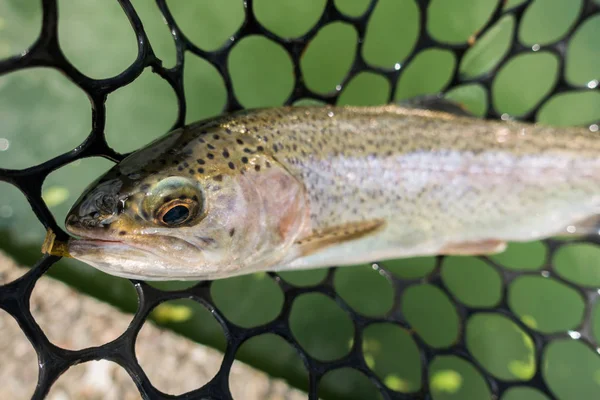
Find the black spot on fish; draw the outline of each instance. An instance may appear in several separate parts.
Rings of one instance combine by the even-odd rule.
[[[149,190],[150,185],[148,184],[144,184],[140,186],[140,189],[143,191],[147,190],[148,188]]]
[[[228,165],[230,169],[234,170],[235,168],[235,167],[233,162],[229,162]]]
[[[260,171],[261,168],[260,165],[255,165],[255,167],[254,167],[256,171]]]
[[[165,197],[164,197],[163,201],[166,203],[172,200],[172,197],[168,196],[167,196]]]
[[[178,169],[178,171],[181,171],[185,168],[183,166],[179,166]]]
[[[149,215],[145,210],[142,210],[141,212],[144,219],[149,219],[150,216]]]
[[[125,231],[120,231],[119,234],[121,236],[126,235],[127,232]]]
[[[223,180],[223,176],[219,174],[219,175],[214,176],[213,178],[214,180],[219,182]]]
[[[269,168],[271,167],[271,163],[268,161],[266,161],[266,167]]]
[[[216,242],[213,238],[207,237],[198,237],[198,239],[204,243],[205,245],[209,245],[217,243]]]
[[[180,195],[182,196],[179,196],[180,201],[181,200],[184,200],[188,197],[184,195]]]
[[[227,149],[224,149],[222,153],[223,157],[225,158],[229,158],[230,155]]]
[[[176,165],[180,162],[177,160],[172,160],[172,164],[175,165]]]
[[[205,161],[202,159],[198,159],[196,160],[198,164],[203,165],[205,164]]]
[[[197,139],[199,140],[198,141],[201,143],[205,143],[205,140],[201,137]]]
[[[234,236],[235,232],[235,228],[232,228],[229,232],[229,236],[232,237]]]
[[[257,149],[257,151],[261,152],[265,150],[264,149],[263,146],[258,146]]]
[[[246,153],[251,154],[252,152],[249,148],[245,148],[242,150]]]
[[[216,134],[214,134],[213,137],[215,140],[219,140],[220,138],[220,136]]]
[[[189,173],[190,175],[194,175],[195,173],[196,172],[192,169],[189,169]]]
[[[277,144],[273,144],[273,145],[272,147],[274,152],[278,152],[278,148]]]
[[[198,168],[197,171],[198,173],[203,174],[204,172],[204,168]]]
[[[242,157],[241,160],[244,164],[248,163],[248,158],[246,157]]]
[[[216,149],[215,148],[212,144],[207,144],[207,147],[212,150]]]
[[[245,144],[244,143],[241,139],[236,139],[236,142],[241,145]]]
[[[162,165],[166,165],[167,162],[165,161],[167,160],[161,159],[160,158],[159,163]]]
[[[207,158],[212,159],[214,159],[214,155],[212,153],[208,153],[207,156]]]
[[[198,201],[198,196],[196,195],[195,194],[192,198],[193,201]]]
[[[225,130],[227,134],[231,134],[232,133],[231,129],[227,128]]]

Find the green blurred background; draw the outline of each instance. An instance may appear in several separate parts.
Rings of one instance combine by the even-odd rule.
[[[512,311],[530,328],[546,334],[578,329],[584,317],[585,300],[576,290],[556,280],[538,275],[517,277],[504,294],[500,274],[485,260],[468,257],[449,257],[442,266],[442,277],[455,299],[425,282],[408,289],[400,300],[401,309],[415,330],[413,334],[387,322],[374,325],[365,330],[362,346],[367,364],[393,391],[408,392],[421,388],[421,369],[415,335],[433,348],[447,348],[464,332],[469,350],[495,378],[527,382],[539,366],[555,394],[562,399],[593,399],[600,393],[600,356],[579,341],[558,339],[547,347],[538,366],[532,339],[509,319],[489,312],[506,295]],[[509,48],[514,30],[525,46],[550,44],[569,31],[582,5],[582,0],[534,0],[518,26],[509,13],[471,47],[460,66],[451,51],[429,48],[407,65],[402,64],[418,37],[418,10],[413,0],[380,0],[369,22],[362,54],[370,65],[405,70],[392,97],[399,100],[443,90],[456,66],[466,78],[474,78],[492,70]],[[91,129],[91,109],[85,95],[57,71],[36,68],[0,76],[0,168],[24,168],[47,160],[80,145]],[[96,79],[114,76],[127,67],[136,57],[136,39],[117,1],[59,0],[59,36],[65,55],[80,71]],[[167,131],[177,117],[176,95],[164,81],[147,69],[136,81],[108,96],[106,132],[109,144],[122,153],[137,149]],[[236,96],[245,107],[280,106],[290,95],[294,81],[292,61],[279,45],[261,36],[249,36],[235,44],[228,59]],[[334,301],[320,294],[305,294],[295,301],[290,319],[293,334],[308,353],[319,359],[330,360],[346,355],[352,345],[353,326],[349,317]],[[492,98],[497,111],[515,116],[526,114],[554,89],[559,64],[552,54],[538,50],[512,59],[493,77]],[[600,288],[600,247],[589,244],[565,243],[550,261],[544,243],[511,244],[506,252],[492,259],[510,271],[537,271],[552,261],[558,274],[574,284]],[[322,28],[303,54],[301,66],[306,85],[317,93],[332,93],[346,76],[356,51],[357,32],[350,24],[336,22]],[[278,315],[284,297],[278,286],[263,273],[214,282],[211,290],[215,303],[231,321],[247,328],[268,322]],[[191,41],[204,50],[218,49],[243,22],[242,0],[196,1],[167,0],[176,21]],[[26,266],[38,260],[45,232],[19,190],[0,182],[0,247]],[[452,43],[464,43],[487,22],[497,0],[431,0],[428,28],[433,38]],[[361,314],[384,317],[393,306],[394,296],[391,284],[369,265],[340,269],[335,276],[335,288],[345,302]],[[51,268],[50,275],[130,313],[136,310],[136,295],[130,281],[109,276],[76,261],[63,260]],[[236,357],[300,388],[307,388],[307,373],[293,348],[276,335],[262,335],[245,342]],[[467,362],[453,356],[439,356],[429,365],[429,384],[435,400],[484,399],[491,397],[481,374]],[[227,93],[221,76],[208,62],[186,53],[184,83],[188,106],[187,123],[221,113]],[[222,329],[207,310],[195,302],[184,300],[165,303],[154,311],[152,320],[197,341],[221,349],[226,345]],[[316,24],[326,0],[254,0],[254,10],[260,22],[277,35],[294,39]],[[89,182],[112,165],[104,159],[78,160],[50,175],[43,186],[43,198],[61,224],[70,206]],[[41,8],[38,0],[1,0],[0,5],[0,59],[20,53],[35,40],[41,25]],[[579,26],[567,48],[565,77],[571,84],[586,85],[600,78],[600,15]],[[539,122],[557,125],[586,125],[600,120],[600,91],[571,91],[552,97],[536,115]],[[354,370],[337,370],[326,375],[319,385],[319,396],[334,399],[378,399],[371,381]],[[353,77],[341,90],[338,104],[371,105],[386,103],[392,90],[386,79],[376,73],[364,72]],[[175,46],[153,0],[133,0],[157,55],[167,67],[175,64]],[[482,115],[486,110],[484,86],[471,82],[449,90],[448,97],[465,103],[474,114]],[[400,278],[424,278],[434,267],[433,257],[381,263]],[[280,274],[286,280],[301,287],[319,284],[327,271],[319,270]],[[368,0],[336,0],[335,5],[347,15],[360,16],[367,7]],[[501,400],[546,399],[543,395],[525,387],[510,390]],[[465,323],[459,317],[455,302],[482,310]],[[600,342],[600,305],[590,311],[595,339]],[[168,282],[155,285],[168,290],[186,287],[191,283]],[[505,8],[524,1],[510,0]]]

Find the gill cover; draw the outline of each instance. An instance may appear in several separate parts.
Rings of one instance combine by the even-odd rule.
[[[222,125],[209,129],[200,123],[176,131],[134,153],[113,168],[84,193],[67,218],[67,230],[80,238],[69,240],[65,253],[114,275],[132,278],[158,280],[181,279],[205,279],[242,274],[264,269],[283,260],[296,240],[310,230],[308,203],[303,185],[291,174],[254,138],[240,133],[224,133]],[[107,205],[105,200],[115,200]]]

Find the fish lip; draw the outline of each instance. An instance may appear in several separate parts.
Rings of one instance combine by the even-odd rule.
[[[81,236],[79,237],[72,237],[70,241],[76,241],[83,244],[88,243],[100,247],[104,243],[108,245],[114,245],[118,244],[133,249],[143,252],[151,256],[164,260],[168,260],[169,253],[160,251],[155,247],[146,243],[142,240],[136,241],[134,236],[130,241],[103,239],[95,237]],[[192,243],[182,238],[163,235],[155,235],[155,237],[159,239],[163,237],[176,240],[187,245],[197,247]],[[139,235],[143,240],[143,235]]]
[[[92,238],[88,238],[82,237],[84,238],[75,239],[80,241],[95,242],[100,242],[113,243],[127,244],[121,241],[115,240],[100,239]]]
[[[70,241],[75,241],[81,243],[89,243],[97,245],[102,245],[102,243],[111,244],[118,244],[133,248],[147,252],[147,250],[140,247],[136,246],[131,243],[126,242],[119,240],[115,240],[103,239],[88,237],[72,237]]]
[[[69,240],[71,250],[73,245],[87,245],[98,250],[107,250],[110,252],[112,246],[122,246],[132,250],[140,252],[152,257],[165,260],[162,254],[153,252],[146,248],[122,241],[91,238],[76,238],[74,237]],[[122,276],[119,270],[110,269],[111,273],[106,269],[101,269],[104,271],[118,276]],[[71,251],[72,256],[75,258],[79,258],[85,254],[74,253]],[[140,279],[144,275],[140,275],[135,279]]]
[[[99,270],[110,275],[128,279],[148,281],[185,280],[205,280],[211,277],[211,273],[200,273],[194,270],[187,272],[183,271],[175,272],[169,270],[154,272],[146,270],[133,272],[106,264],[90,262],[85,260],[85,252],[81,254],[73,254],[74,258],[78,258]],[[73,237],[71,239],[73,244],[76,242],[83,245],[89,245],[100,248],[105,247],[110,253],[110,246],[120,245],[147,255],[164,261],[168,261],[168,253],[165,253],[152,251],[152,247],[137,246],[131,243],[115,240],[108,240],[89,238],[78,239]]]

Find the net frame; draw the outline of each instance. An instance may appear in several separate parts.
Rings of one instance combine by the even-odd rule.
[[[485,256],[481,258],[499,272],[503,282],[502,301],[493,310],[464,306],[450,291],[441,278],[440,270],[444,257],[437,257],[436,267],[424,278],[408,280],[395,277],[381,266],[376,266],[392,284],[395,292],[394,308],[384,317],[367,317],[355,311],[336,293],[333,283],[336,268],[330,268],[323,282],[307,287],[294,286],[273,273],[268,274],[284,292],[283,307],[277,318],[261,326],[244,328],[230,322],[215,305],[210,293],[211,281],[201,282],[191,288],[178,291],[163,291],[140,281],[132,280],[138,296],[138,309],[127,330],[115,340],[100,346],[77,350],[68,350],[51,343],[31,314],[29,300],[36,282],[60,257],[45,255],[21,278],[0,287],[0,307],[14,317],[38,355],[39,377],[32,399],[41,399],[47,394],[54,381],[71,366],[88,361],[103,359],[116,362],[128,372],[144,399],[230,399],[229,373],[239,347],[248,339],[266,333],[278,334],[297,351],[309,374],[308,398],[317,399],[319,381],[327,372],[344,367],[356,369],[368,377],[385,399],[432,399],[428,384],[428,366],[435,356],[454,355],[468,361],[484,377],[492,395],[499,399],[510,387],[528,385],[555,399],[542,375],[543,351],[550,341],[560,338],[576,338],[595,350],[599,345],[593,337],[590,314],[600,295],[600,288],[584,288],[569,282],[556,273],[551,259],[564,242],[549,239],[544,242],[548,250],[544,265],[540,271],[524,272],[509,271]],[[93,79],[78,71],[67,59],[61,50],[58,37],[58,9],[56,0],[42,0],[43,15],[40,36],[25,53],[0,61],[0,75],[33,67],[46,67],[60,71],[89,96],[92,108],[92,129],[86,139],[74,149],[40,164],[24,169],[0,169],[0,180],[15,186],[25,195],[37,217],[46,229],[52,229],[60,241],[69,237],[58,225],[42,198],[42,184],[50,173],[76,160],[88,157],[102,157],[117,162],[125,157],[110,147],[104,134],[106,119],[105,103],[109,94],[136,80],[147,66],[170,85],[177,97],[178,113],[173,129],[183,126],[186,113],[183,78],[184,56],[187,51],[209,62],[222,76],[228,94],[224,113],[244,108],[235,95],[226,60],[231,49],[240,39],[252,34],[262,35],[281,45],[293,61],[295,78],[293,91],[284,104],[292,104],[299,99],[307,97],[334,104],[342,90],[326,94],[315,93],[304,83],[299,59],[307,45],[323,26],[336,21],[349,23],[356,29],[359,39],[355,58],[349,72],[340,84],[342,88],[359,72],[370,71],[385,77],[390,82],[389,102],[393,100],[399,78],[406,68],[389,69],[372,66],[361,55],[368,21],[377,3],[372,0],[363,16],[353,18],[340,12],[332,0],[327,0],[324,10],[317,23],[301,37],[292,39],[281,38],[264,27],[253,13],[252,0],[243,1],[245,16],[243,24],[219,50],[204,51],[189,40],[178,26],[165,1],[156,0],[156,5],[165,19],[175,43],[176,65],[166,69],[153,50],[140,18],[129,0],[118,0],[135,33],[138,51],[135,61],[121,73],[108,79]],[[528,382],[504,381],[494,377],[468,352],[464,331],[453,346],[443,349],[433,349],[417,335],[412,336],[420,348],[422,389],[413,393],[402,393],[389,389],[367,365],[360,346],[364,329],[374,323],[389,322],[410,330],[410,326],[399,307],[399,300],[408,287],[425,282],[440,288],[454,303],[463,327],[469,317],[483,311],[507,317],[532,338],[536,352],[536,373]],[[214,315],[224,331],[227,343],[221,368],[211,381],[196,390],[177,396],[165,394],[154,387],[137,361],[134,348],[137,335],[152,309],[163,301],[190,298],[200,303]],[[581,294],[585,300],[585,317],[576,331],[545,335],[531,329],[512,312],[507,302],[507,288],[514,279],[526,275],[552,277]],[[354,326],[353,346],[348,354],[340,359],[326,362],[315,359],[302,348],[292,333],[289,323],[292,302],[304,293],[320,293],[334,300],[350,317]],[[420,11],[419,38],[403,65],[409,64],[420,51],[433,47],[451,50],[456,58],[454,72],[445,89],[468,83],[479,83],[486,88],[488,107],[484,118],[500,118],[501,114],[493,108],[491,85],[496,72],[513,57],[533,50],[518,41],[518,29],[514,29],[510,49],[495,67],[482,76],[470,80],[460,75],[458,66],[469,47],[468,43],[456,45],[436,41],[427,31],[427,11],[431,0],[414,0]],[[541,46],[538,50],[553,53],[559,62],[558,77],[553,90],[519,120],[533,122],[538,111],[549,98],[563,92],[596,90],[600,88],[574,85],[565,79],[565,59],[568,42],[583,21],[600,14],[600,5],[590,0],[584,0],[582,9],[567,33],[556,42]],[[498,1],[490,19],[479,32],[479,38],[505,14],[513,15],[517,27],[532,0],[528,0],[514,8],[503,10],[504,1]],[[568,242],[600,244],[598,236]]]

